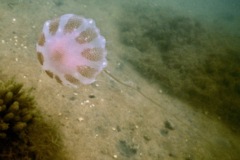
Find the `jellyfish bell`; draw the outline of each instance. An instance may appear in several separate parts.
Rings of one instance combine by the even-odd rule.
[[[104,37],[100,34],[100,30],[97,28],[94,20],[85,18],[74,14],[65,14],[58,18],[51,20],[49,20],[44,23],[43,29],[40,35],[36,46],[38,59],[44,71],[52,78],[56,79],[56,81],[64,85],[77,88],[81,84],[90,84],[96,81],[96,77],[107,65],[106,54],[107,56],[106,45],[106,41]]]

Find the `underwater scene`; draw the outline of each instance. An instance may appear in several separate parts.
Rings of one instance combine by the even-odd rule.
[[[175,160],[238,160],[240,156],[240,25],[240,1],[235,0],[77,0],[0,0],[0,160]]]

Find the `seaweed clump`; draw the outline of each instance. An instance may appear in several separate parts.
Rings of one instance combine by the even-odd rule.
[[[11,80],[6,82],[0,81],[0,149],[0,159],[15,159],[28,158],[33,157],[33,153],[31,153],[31,145],[27,143],[29,143],[27,133],[27,129],[33,120],[35,116],[35,105],[34,98],[30,94],[31,90],[22,90],[23,84],[17,83],[13,80]]]
[[[5,83],[0,81],[0,138],[3,139],[11,138],[13,134],[14,135],[18,135],[22,133],[34,116],[34,104],[33,97],[29,96],[28,92],[21,91],[23,85],[10,81],[5,84],[3,84]]]

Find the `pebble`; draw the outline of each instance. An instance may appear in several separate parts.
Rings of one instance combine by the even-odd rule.
[[[16,18],[13,18],[12,21],[12,23],[15,23],[16,22]]]
[[[80,117],[78,119],[80,122],[84,120],[84,118]]]

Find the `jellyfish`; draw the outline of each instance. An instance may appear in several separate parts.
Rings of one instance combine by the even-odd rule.
[[[107,53],[105,45],[106,45],[106,41],[104,37],[100,34],[100,30],[96,26],[94,19],[89,19],[73,14],[65,14],[56,19],[45,21],[43,28],[36,45],[37,55],[39,61],[42,66],[43,70],[47,73],[48,76],[54,79],[58,82],[64,85],[77,88],[81,84],[90,84],[96,81],[96,76],[107,66],[107,62],[106,57]]]
[[[136,91],[142,96],[150,101],[155,105],[160,106],[160,104],[144,93],[136,86],[132,86],[121,81],[110,73],[103,69],[107,66],[107,62],[106,58],[107,54],[106,47],[106,41],[104,37],[100,34],[100,30],[97,28],[94,20],[85,18],[74,14],[65,14],[52,20],[45,21],[43,28],[36,45],[37,57],[43,69],[49,77],[53,78],[59,83],[68,86],[76,88],[82,84],[90,84],[96,81],[96,76],[103,71],[107,75],[113,80],[124,86]]]

